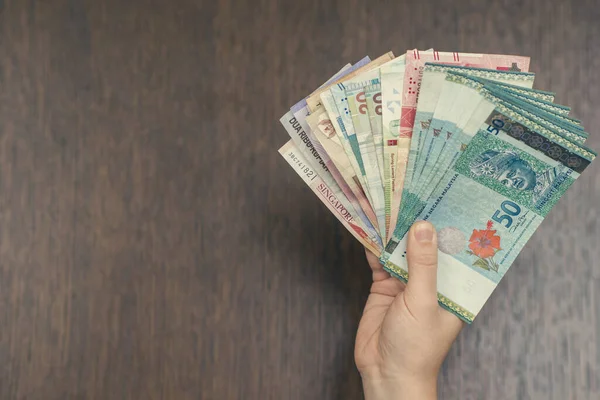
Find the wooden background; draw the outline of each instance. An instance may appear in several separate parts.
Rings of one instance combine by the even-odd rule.
[[[538,88],[556,91],[558,102],[571,105],[591,133],[588,144],[599,151],[600,95],[600,10],[596,0],[412,1],[139,0],[1,0],[0,5],[0,398],[36,400],[101,399],[361,399],[361,384],[353,362],[353,340],[371,278],[360,246],[335,220],[276,153],[287,137],[277,118],[346,63],[392,50],[397,54],[414,47],[469,52],[530,54]],[[598,163],[585,172],[536,233],[475,322],[462,333],[443,368],[440,383],[441,399],[600,399],[600,210],[600,167]]]

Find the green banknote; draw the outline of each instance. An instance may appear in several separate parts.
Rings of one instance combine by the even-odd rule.
[[[452,91],[442,91],[443,83],[447,73],[461,73],[467,76],[478,77],[483,76],[487,77],[489,81],[496,82],[510,83],[521,86],[525,88],[531,88],[534,80],[534,74],[514,71],[503,71],[455,66],[449,66],[437,64],[426,64],[424,71],[424,82],[426,73],[429,82],[433,81],[437,83],[439,98],[438,102],[440,107],[439,111],[430,117],[430,123],[427,130],[420,130],[418,133],[421,138],[415,142],[420,142],[420,147],[415,158],[414,171],[413,178],[420,182],[426,165],[431,165],[431,160],[435,160],[442,148],[441,143],[447,139],[449,132],[444,130],[445,124],[444,111],[454,110],[451,112],[455,113],[458,106],[457,99],[460,98],[460,93],[453,94]],[[466,92],[462,89],[461,93]]]
[[[567,117],[563,115],[562,108],[559,113],[553,112],[553,107],[540,104],[536,102],[514,96],[506,91],[506,85],[501,86],[490,80],[485,80],[466,74],[451,71],[450,75],[459,76],[474,87],[481,88],[495,95],[495,100],[509,107],[520,107],[516,111],[537,121],[547,128],[554,129],[559,133],[571,138],[577,142],[583,143],[587,135],[579,125],[575,124]],[[446,156],[450,155],[454,157],[456,153],[444,152],[444,149],[452,149],[446,145],[455,141],[460,136],[453,136],[457,129],[457,124],[451,124],[446,130],[446,137],[439,141],[437,147],[434,146],[433,155],[429,157],[429,162],[423,166],[423,170],[420,177],[421,184],[417,193],[417,198],[427,198],[435,187],[443,174],[449,167],[447,163],[452,160]]]
[[[468,88],[458,85],[448,84],[445,79],[447,74],[454,71],[460,71],[467,75],[482,76],[495,81],[517,84],[526,88],[532,88],[535,74],[511,71],[504,71],[429,63],[424,66],[420,95],[416,113],[410,152],[405,180],[404,191],[400,208],[405,212],[412,207],[411,201],[416,193],[423,185],[422,174],[431,160],[435,160],[443,149],[443,145],[452,133],[452,127],[447,123],[452,119],[468,119],[477,103]],[[401,212],[398,222],[405,216]]]
[[[453,85],[463,86],[463,98],[456,101],[456,106],[464,110],[468,110],[469,118],[463,118],[456,112],[443,117],[447,119],[444,130],[449,132],[448,139],[444,141],[441,152],[437,155],[427,176],[423,178],[417,191],[406,194],[407,205],[401,212],[401,216],[394,232],[393,242],[388,246],[392,246],[402,238],[425,205],[428,199],[439,186],[441,178],[456,160],[460,153],[469,142],[470,136],[464,134],[463,130],[467,124],[478,124],[482,116],[477,111],[481,112],[481,105],[497,104],[501,105],[535,121],[544,127],[550,129],[576,143],[582,143],[588,135],[578,127],[562,120],[563,116],[549,113],[513,98],[505,92],[489,85],[484,85],[475,78],[458,73],[449,73],[446,78],[446,82],[448,89]]]
[[[470,120],[461,132],[461,147],[457,159],[445,173],[440,184],[416,218],[430,221],[437,227],[439,248],[438,297],[441,304],[470,324],[532,234],[559,199],[596,156],[595,152],[524,115],[533,111],[508,107],[482,87],[477,92],[481,101]],[[404,280],[409,279],[405,257],[406,241],[404,236],[384,259],[386,271]]]

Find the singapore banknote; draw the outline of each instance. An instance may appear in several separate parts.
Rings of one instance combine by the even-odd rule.
[[[369,221],[365,221],[358,217],[359,214],[341,188],[333,177],[331,172],[325,163],[319,156],[315,149],[308,140],[301,140],[306,137],[306,131],[290,110],[288,113],[281,117],[280,121],[292,139],[296,149],[296,153],[299,153],[324,184],[335,198],[337,203],[345,210],[349,212],[353,217],[352,219],[354,224],[360,227],[363,232],[368,235],[370,241],[381,246],[382,242],[377,230]]]
[[[337,183],[355,209],[357,215],[363,222],[369,231],[371,230],[371,224],[377,226],[376,217],[370,206],[363,201],[365,196],[363,192],[346,183],[341,173],[331,159],[306,122],[309,113],[306,99],[300,101],[290,109],[295,117],[294,124],[299,124],[301,129],[287,130],[298,147],[298,148],[304,150],[306,145],[311,151],[308,159],[317,170],[324,164],[329,171],[321,172],[321,175],[329,173]],[[365,66],[371,62],[368,56],[351,66],[343,68],[320,87],[322,88],[329,85],[333,82],[353,75],[358,71],[363,71]]]
[[[362,198],[355,196],[353,190],[347,183],[342,174],[338,169],[335,163],[331,160],[330,156],[316,136],[316,132],[310,127],[306,119],[308,118],[305,113],[305,107],[293,114],[295,119],[294,124],[300,126],[301,130],[295,130],[295,134],[291,135],[293,139],[303,135],[303,141],[312,146],[312,148],[318,155],[322,163],[324,163],[332,177],[336,182],[338,186],[352,205],[356,211],[355,215],[363,222],[369,231],[373,229],[368,215],[370,208],[362,208],[361,202]],[[314,167],[319,169],[319,166]],[[300,148],[303,149],[302,145]]]
[[[308,105],[301,101],[292,107],[294,111],[291,110],[280,119],[280,121],[296,145],[297,149],[304,157],[324,182],[339,198],[345,208],[352,212],[356,218],[356,223],[370,236],[370,240],[376,243],[381,243],[381,239],[378,232],[371,222],[366,216],[362,208],[347,186],[345,186],[338,170],[332,163],[329,157],[313,134],[306,121],[306,117],[308,113]],[[359,64],[348,68],[344,68],[328,81],[338,79],[361,68],[360,63],[364,64],[367,60],[362,59]],[[341,186],[336,182],[342,182]]]
[[[330,118],[323,106],[319,106],[313,113],[306,117],[306,121],[323,148],[337,168],[347,187],[351,190],[354,197],[363,211],[365,215],[374,226],[377,226],[377,219],[356,175],[348,157],[335,131],[334,123]]]
[[[324,182],[292,141],[288,141],[279,151],[286,161],[327,207],[330,211],[363,246],[375,254],[381,253],[381,246],[372,240],[368,233],[365,232],[352,213],[352,211],[345,207],[341,198]]]

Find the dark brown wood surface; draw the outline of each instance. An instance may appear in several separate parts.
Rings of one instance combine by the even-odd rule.
[[[0,5],[0,398],[36,400],[101,399],[361,399],[361,384],[353,362],[353,340],[371,278],[360,246],[335,220],[276,153],[287,137],[278,120],[286,108],[315,88],[346,63],[392,50],[398,54],[411,47],[531,55],[537,88],[556,91],[558,102],[571,105],[591,133],[589,145],[600,150],[600,10],[596,1],[401,1],[149,0],[1,0]],[[463,332],[445,364],[440,379],[440,399],[600,399],[600,165],[587,170],[541,226],[475,322]]]

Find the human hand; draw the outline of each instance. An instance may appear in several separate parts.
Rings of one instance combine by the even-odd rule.
[[[422,221],[413,225],[408,234],[407,254],[408,268],[410,276],[408,285],[390,276],[383,268],[375,255],[367,251],[367,259],[373,271],[373,284],[358,329],[355,347],[355,360],[363,381],[366,400],[395,399],[417,399],[421,400],[437,398],[437,379],[440,367],[450,348],[463,326],[463,322],[458,318],[438,305],[437,292],[437,235],[433,226],[428,222]]]

